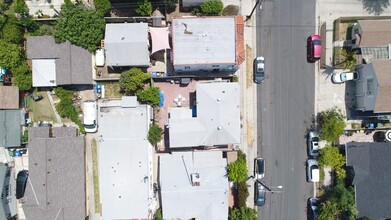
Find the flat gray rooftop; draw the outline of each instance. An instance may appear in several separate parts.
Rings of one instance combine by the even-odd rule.
[[[149,126],[149,107],[143,106],[124,108],[121,107],[121,101],[108,103],[99,103],[99,142],[99,166],[100,196],[102,215],[102,219],[130,219],[147,218],[149,214],[149,207],[152,185],[152,177],[150,171],[151,167],[150,160],[151,147],[146,138]]]
[[[162,211],[164,219],[189,219],[193,218],[198,219],[228,219],[228,200],[229,196],[228,181],[226,169],[227,163],[226,159],[222,157],[222,151],[206,151],[202,152],[174,152],[171,154],[160,155],[160,179],[162,206]],[[191,175],[196,173],[199,174],[199,184],[192,184],[194,182]]]
[[[236,62],[235,31],[235,21],[234,17],[203,17],[205,18],[198,17],[194,18],[175,18],[172,23],[173,53],[173,65],[200,64],[207,64],[234,63]]]

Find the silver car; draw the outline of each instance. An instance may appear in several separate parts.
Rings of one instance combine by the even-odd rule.
[[[261,207],[265,205],[266,199],[266,191],[265,187],[261,184],[257,182],[255,184],[255,192],[254,201],[256,206]]]
[[[319,182],[320,178],[320,172],[317,160],[313,159],[308,159],[307,162],[307,182]]]
[[[318,134],[314,131],[310,131],[308,134],[307,146],[308,154],[310,157],[314,157],[318,156],[319,150],[319,139],[320,141]]]
[[[258,84],[259,84],[263,82],[265,77],[265,58],[261,56],[262,57],[257,57],[254,61],[254,74],[253,72],[254,82]]]

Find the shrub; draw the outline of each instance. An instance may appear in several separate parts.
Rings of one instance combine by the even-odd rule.
[[[205,2],[201,4],[201,11],[206,15],[220,15],[223,9],[223,5],[222,1],[218,0],[206,0]]]
[[[245,207],[238,207],[240,208],[235,208],[231,210],[230,209],[229,218],[231,220],[257,220],[257,214],[255,210],[251,208]]]
[[[320,138],[325,140],[329,142],[334,142],[338,140],[339,136],[343,134],[345,129],[346,125],[344,120],[345,118],[340,109],[339,109],[335,107],[334,108],[323,111],[319,114],[318,119],[318,123],[320,130]]]
[[[227,6],[226,6],[222,12],[222,15],[225,16],[235,16],[239,14],[239,7],[235,5],[229,5]]]
[[[319,154],[319,165],[323,167],[324,166],[329,166],[335,170],[336,174],[339,179],[344,179],[346,176],[346,171],[342,168],[345,164],[345,158],[340,152],[339,154],[339,149],[328,144],[323,148],[320,149]]]
[[[238,158],[236,161],[228,165],[227,169],[228,171],[228,175],[229,179],[235,182],[241,182],[246,180],[248,175],[248,172],[246,162],[244,159]]]
[[[162,136],[163,130],[158,125],[154,124],[153,123],[150,127],[148,134],[148,138],[147,138],[150,143],[154,146],[160,141],[162,140]]]
[[[246,202],[249,195],[248,189],[247,185],[245,181],[241,181],[243,182],[239,182],[237,186],[237,194],[236,207],[246,207]]]

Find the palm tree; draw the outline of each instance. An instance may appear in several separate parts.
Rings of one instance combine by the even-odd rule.
[[[341,55],[343,58],[342,62],[340,63],[344,63],[344,67],[345,69],[349,69],[350,71],[354,71],[357,63],[357,61],[353,52],[349,51],[349,53],[347,49],[342,49],[341,51]]]

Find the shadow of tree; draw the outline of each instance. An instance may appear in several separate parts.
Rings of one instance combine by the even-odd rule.
[[[368,12],[375,15],[379,15],[383,13],[384,9],[387,8],[390,4],[389,0],[362,0],[363,6],[364,9]]]

